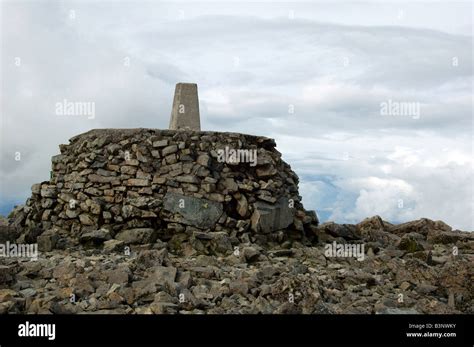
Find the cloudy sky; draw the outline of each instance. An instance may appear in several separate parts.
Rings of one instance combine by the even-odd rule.
[[[392,222],[402,222],[423,217],[444,221],[456,228],[473,230],[473,135],[472,131],[473,73],[472,3],[468,1],[400,1],[396,2],[346,1],[283,2],[279,1],[141,1],[1,1],[1,118],[0,213],[5,214],[29,197],[31,184],[49,179],[50,157],[59,153],[58,145],[79,133],[95,128],[131,127],[167,128],[175,83],[194,82],[199,86],[202,128],[206,130],[231,131],[269,136],[276,139],[279,151],[300,177],[300,191],[306,208],[315,209],[322,221],[355,222],[376,214]],[[64,100],[95,103],[95,117],[57,115],[55,104]],[[399,113],[394,107],[414,106],[409,112]],[[381,109],[391,104],[387,113]]]

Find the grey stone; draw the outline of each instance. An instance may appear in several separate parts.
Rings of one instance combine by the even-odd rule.
[[[248,246],[250,247],[245,247],[242,251],[244,257],[247,262],[251,262],[255,260],[259,257],[260,253],[260,251],[254,247],[252,247]]]
[[[142,250],[138,255],[136,262],[139,268],[150,268],[158,265],[162,265],[164,261],[168,256],[168,252],[166,248],[164,248],[159,250],[155,249],[147,250]]]
[[[227,178],[222,181],[223,188],[230,192],[234,192],[238,191],[238,186],[234,179],[230,178]]]
[[[104,242],[103,247],[104,251],[109,252],[117,251],[119,250],[123,247],[124,243],[124,241],[113,239],[112,239]]]
[[[91,174],[88,176],[88,180],[91,182],[96,183],[109,183],[113,180],[117,178],[115,177],[111,177],[103,176],[96,174]]]
[[[37,183],[39,184],[33,184],[31,188],[32,193],[35,194],[40,194],[41,190],[41,184]]]
[[[165,156],[175,153],[178,151],[178,146],[176,145],[172,145],[165,147],[162,151],[162,155]]]
[[[134,229],[130,229],[124,230],[118,233],[115,238],[122,241],[126,244],[144,244],[153,242],[156,238],[156,234],[153,228],[136,228]]]
[[[22,229],[11,226],[5,225],[0,225],[0,243],[5,243],[6,241],[13,242],[17,239],[21,232],[21,230]]]
[[[152,175],[150,173],[146,173],[141,170],[138,170],[136,174],[136,178],[141,179],[151,180],[152,179]]]
[[[44,197],[56,197],[57,193],[56,187],[52,186],[46,186],[48,187],[43,187],[40,192],[41,196]]]
[[[213,201],[191,197],[172,192],[168,192],[164,198],[164,209],[171,212],[178,214],[183,218],[178,222],[204,229],[212,227],[219,219],[223,212],[223,207],[221,203]]]
[[[154,302],[150,304],[151,311],[155,314],[174,314],[176,313],[179,306],[177,304],[164,302]]]
[[[205,154],[201,155],[199,155],[196,161],[199,164],[205,167],[209,167],[210,165],[210,159],[209,155]]]
[[[356,233],[356,226],[349,224],[337,224],[333,222],[327,222],[318,226],[318,229],[329,235],[336,237],[341,237],[345,239],[358,239],[358,237]]]
[[[196,176],[192,175],[187,175],[183,176],[179,176],[175,178],[176,180],[177,181],[183,183],[191,183],[196,184],[200,182],[198,178]]]
[[[168,140],[166,139],[162,139],[164,140],[160,140],[153,142],[153,147],[164,147],[168,145]]]
[[[237,280],[235,281],[230,282],[229,287],[231,293],[236,294],[240,294],[245,295],[249,291],[248,284],[242,280]]]
[[[259,201],[254,204],[254,211],[251,218],[251,229],[256,232],[268,233],[287,228],[293,221],[294,209],[289,207],[288,198],[282,197],[274,205]]]
[[[154,268],[154,272],[151,277],[155,279],[160,283],[166,285],[164,286],[172,287],[175,282],[176,275],[178,270],[174,267],[156,266]]]
[[[94,225],[95,223],[94,219],[88,214],[80,214],[79,217],[81,224],[85,225],[90,226]]]
[[[21,289],[19,293],[24,297],[26,298],[33,297],[38,292],[35,289],[31,288],[26,288],[22,290]]]
[[[157,303],[172,303],[177,301],[177,299],[173,297],[169,294],[167,292],[161,291],[154,296],[154,302]]]
[[[148,186],[150,185],[150,181],[146,179],[130,179],[127,181],[127,185],[130,186],[137,186],[141,187]]]
[[[100,169],[97,170],[97,174],[103,176],[109,177],[114,176],[116,176],[116,173],[113,171],[105,170],[100,168]]]
[[[54,249],[56,245],[59,238],[55,230],[48,230],[38,236],[37,241],[38,245],[38,249],[41,251],[48,252]]]
[[[124,165],[126,166],[121,166],[120,170],[121,172],[122,173],[128,175],[135,175],[137,171],[137,167],[133,166],[128,166]]]
[[[417,233],[411,232],[402,236],[401,240],[398,244],[398,248],[405,251],[409,253],[412,253],[418,251],[422,251],[425,249],[424,248],[421,241],[420,240],[419,236],[423,236]]]
[[[245,218],[247,215],[249,207],[248,204],[247,199],[243,193],[237,201],[237,212],[240,216]]]
[[[82,211],[78,208],[74,210],[67,209],[66,212],[66,216],[69,218],[77,218],[81,212]]]
[[[91,200],[88,205],[90,205],[90,212],[93,214],[97,215],[101,213],[101,208],[102,208],[100,204],[96,202]]]
[[[436,291],[439,288],[436,286],[434,286],[430,284],[424,283],[420,283],[422,284],[417,285],[416,291],[423,294],[428,294]]]
[[[178,277],[177,281],[181,287],[182,288],[189,288],[192,286],[193,282],[193,280],[190,272],[186,271],[179,274]]]
[[[136,217],[140,217],[142,213],[142,211],[136,207],[131,205],[124,205],[122,208],[121,213],[122,211],[122,216],[127,219],[127,218]]]
[[[263,178],[273,176],[277,173],[277,170],[271,165],[265,165],[257,168],[256,171],[257,176]]]
[[[128,283],[131,276],[131,272],[129,268],[126,266],[120,266],[116,268],[111,270],[106,271],[105,274],[106,274],[108,283],[124,284]]]
[[[433,236],[431,241],[434,243],[447,244],[454,244],[459,241],[473,242],[474,240],[474,235],[470,235],[473,233],[462,233],[458,231],[445,231],[440,233]]]
[[[3,284],[8,282],[12,280],[13,279],[14,271],[14,266],[0,265],[0,284]]]

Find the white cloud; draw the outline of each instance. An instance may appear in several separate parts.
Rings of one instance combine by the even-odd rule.
[[[372,135],[346,141],[339,141],[340,136],[330,136],[320,139],[308,140],[283,138],[279,143],[285,158],[291,163],[294,170],[302,175],[302,192],[310,191],[309,195],[318,203],[310,201],[309,206],[317,210],[322,210],[331,220],[354,223],[366,217],[377,214],[392,222],[401,222],[425,217],[436,220],[442,220],[457,228],[473,230],[472,217],[473,158],[468,156],[470,150],[468,140],[464,138],[446,138],[421,135],[415,138],[393,136],[377,137]],[[318,205],[319,201],[312,196],[316,195],[307,187],[312,185],[318,185],[317,194],[324,198],[325,206]],[[311,148],[321,148],[321,152],[317,151],[306,152]],[[297,148],[305,148],[305,152],[300,152]],[[393,145],[403,142],[403,146]],[[348,151],[344,157],[344,150]]]

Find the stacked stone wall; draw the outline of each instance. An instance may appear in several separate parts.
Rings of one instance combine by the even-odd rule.
[[[291,238],[303,239],[317,224],[316,214],[304,210],[298,190],[298,177],[282,159],[273,139],[235,133],[140,129],[98,129],[76,136],[66,145],[60,145],[61,154],[52,157],[51,180],[32,185],[32,196],[20,211],[15,211],[17,225],[28,227],[23,235],[30,242],[39,236],[43,248],[68,247],[81,243],[99,243],[114,239],[130,244],[152,243],[157,240],[168,241],[179,251],[190,241],[193,248],[210,248],[217,252],[231,252],[233,243],[254,242],[264,244],[270,242],[282,243]]]

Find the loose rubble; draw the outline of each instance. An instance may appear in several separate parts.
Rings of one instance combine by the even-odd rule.
[[[108,240],[100,247],[55,250],[40,253],[37,261],[17,258],[0,258],[0,313],[86,313],[147,314],[176,313],[185,314],[282,313],[327,314],[351,313],[355,314],[452,313],[474,313],[473,280],[474,240],[472,233],[453,231],[445,224],[424,219],[397,226],[390,225],[376,216],[358,224],[348,226],[353,232],[350,238],[340,235],[335,224],[323,224],[316,229],[320,240],[309,247],[297,241],[275,248],[265,248],[253,243],[238,244],[230,255],[207,255],[196,249],[190,249],[185,256],[174,252],[170,244],[161,241],[142,245],[132,245],[129,252],[124,251],[122,241]],[[352,258],[325,257],[325,245],[334,242],[363,242],[365,246],[365,257],[362,261]],[[406,247],[402,241],[413,230],[426,230],[418,239],[423,248]],[[383,226],[377,230],[374,225]],[[331,234],[325,232],[331,227]]]

